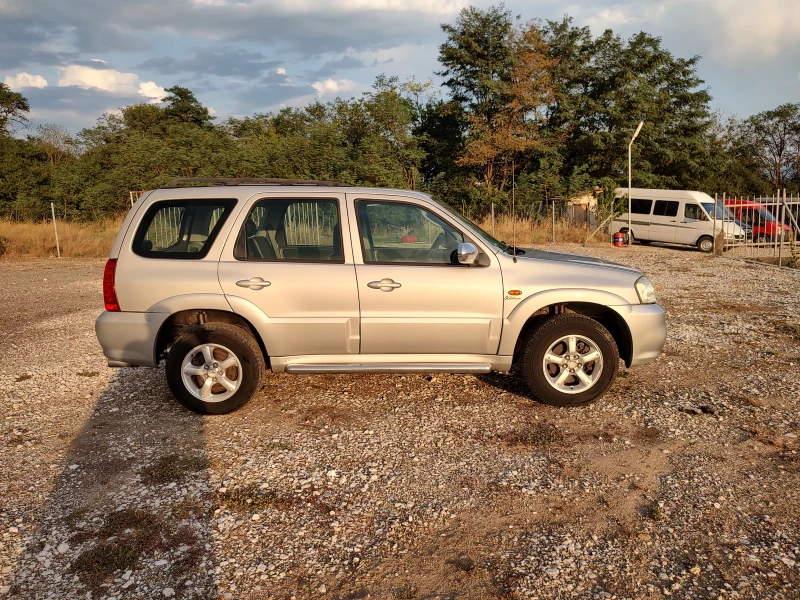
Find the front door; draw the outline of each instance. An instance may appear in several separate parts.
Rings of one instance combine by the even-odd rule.
[[[344,194],[289,196],[283,194],[253,199],[234,230],[235,240],[229,239],[220,261],[218,274],[223,291],[235,311],[241,299],[256,305],[266,317],[262,323],[252,323],[262,333],[269,356],[324,355],[357,354],[359,350],[358,327],[359,310],[357,289],[347,220],[344,216]]]
[[[676,230],[675,240],[677,243],[694,245],[702,233],[712,233],[712,228],[707,214],[700,204],[695,202],[686,201],[683,208],[681,225]]]
[[[356,249],[361,251],[361,262],[356,257],[356,272],[360,301],[362,354],[496,354],[502,325],[503,293],[500,266],[490,253],[483,254],[481,267],[458,264],[456,253],[458,242],[471,241],[447,219],[446,213],[413,202],[390,199],[356,197],[353,207],[358,229]]]

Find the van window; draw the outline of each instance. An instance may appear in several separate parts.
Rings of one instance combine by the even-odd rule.
[[[634,214],[650,214],[651,209],[652,205],[652,200],[646,199],[640,199],[632,198],[631,201],[631,212]]]
[[[679,201],[656,200],[653,212],[653,216],[660,216],[673,217],[677,216],[679,207]]]
[[[688,203],[685,205],[684,216],[686,219],[697,220],[707,220],[706,214],[698,204]]]
[[[132,243],[133,252],[146,258],[201,259],[206,256],[225,221],[236,203],[235,199],[170,200],[154,203],[147,211],[140,224]]]

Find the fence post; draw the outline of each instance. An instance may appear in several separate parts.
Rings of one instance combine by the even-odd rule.
[[[783,243],[784,231],[783,231],[785,215],[784,204],[775,207],[778,209],[779,219],[778,219],[776,235],[779,240],[778,267],[782,266],[782,257]],[[784,187],[783,194],[783,201],[785,204],[786,190]]]
[[[555,205],[555,200],[553,200],[552,203],[552,243],[556,243],[556,228]]]
[[[58,258],[61,258],[60,251],[60,246],[59,241],[56,221],[54,209],[54,204],[55,203],[51,202],[51,211],[53,222],[55,234],[56,243],[57,247],[57,254]]]
[[[713,219],[713,256],[717,257],[717,226],[716,228],[717,223],[718,201],[718,194],[715,192],[714,212]],[[724,221],[722,228],[724,231]]]
[[[494,238],[495,236],[495,203],[491,202],[491,233]]]

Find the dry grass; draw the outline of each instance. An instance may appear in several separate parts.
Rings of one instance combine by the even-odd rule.
[[[122,222],[122,216],[95,222],[77,223],[58,221],[58,231],[62,257],[106,258]],[[56,256],[56,245],[52,222],[20,223],[0,220],[0,257],[47,257]],[[529,219],[518,218],[513,226],[516,230],[516,243],[520,246],[535,244],[544,244],[552,242],[552,225],[548,222],[537,223]],[[591,232],[585,225],[571,225],[565,221],[557,221],[555,231],[557,242],[583,243]],[[508,243],[512,241],[512,219],[507,215],[495,217],[495,237]],[[600,231],[589,243],[608,243],[608,236]],[[485,230],[491,232],[491,221],[489,217],[479,224]]]
[[[494,237],[507,243],[511,243],[514,228],[516,232],[516,246],[525,246],[533,244],[544,244],[553,242],[553,230],[552,223],[548,221],[538,222],[523,218],[517,218],[515,224],[509,215],[495,216],[495,230]],[[583,224],[572,225],[568,222],[563,220],[557,220],[555,226],[555,240],[559,243],[583,243],[593,231]],[[589,243],[607,243],[610,237],[602,231],[596,234]],[[478,224],[486,231],[492,233],[491,217],[488,217]]]
[[[104,258],[108,256],[115,237],[122,223],[122,217],[87,223],[58,222],[58,231],[62,257],[77,257]],[[55,237],[52,222],[24,223],[0,221],[0,256],[7,257],[49,257],[57,255]]]

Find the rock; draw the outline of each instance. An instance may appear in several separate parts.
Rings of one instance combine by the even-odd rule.
[[[328,593],[327,592],[327,588],[325,584],[321,584],[317,589],[318,592],[322,594]]]
[[[57,548],[58,553],[60,554],[64,554],[69,550],[69,546],[66,542],[62,542]]]
[[[175,592],[173,588],[167,587],[162,590],[162,595],[165,597],[171,597],[175,595]]]
[[[695,566],[690,569],[690,573],[694,575],[698,575],[701,573],[701,569],[699,566]]]
[[[554,578],[558,576],[560,572],[560,570],[556,568],[549,568],[544,571],[548,576],[549,576]]]

